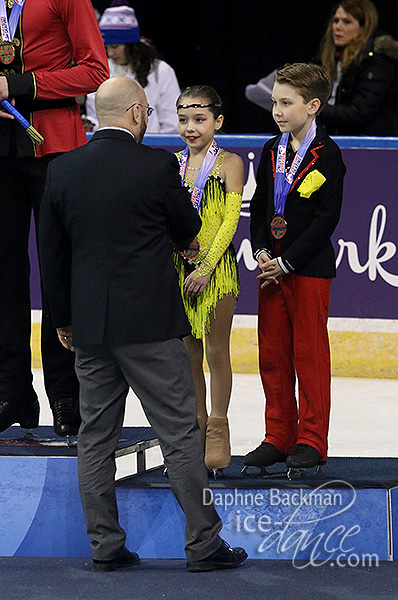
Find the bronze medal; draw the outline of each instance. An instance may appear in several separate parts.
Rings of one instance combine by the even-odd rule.
[[[279,215],[275,215],[272,220],[270,226],[271,233],[273,237],[279,240],[280,239],[286,234],[287,228],[287,223],[283,216]]]
[[[185,258],[185,259],[189,260],[194,257],[198,255],[200,247],[199,244],[198,240],[195,238],[192,242],[188,248],[183,251],[179,251],[179,254]]]
[[[4,42],[0,43],[0,61],[4,64],[9,64],[14,60],[15,56],[15,50],[14,45],[10,42]]]

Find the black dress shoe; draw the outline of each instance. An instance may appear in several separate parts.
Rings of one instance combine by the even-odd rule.
[[[69,397],[55,400],[51,404],[51,409],[53,413],[54,421],[54,431],[60,437],[77,435],[81,421],[79,410],[79,404],[78,399]]]
[[[209,571],[219,569],[225,569],[238,567],[246,560],[248,555],[244,549],[239,547],[231,548],[223,539],[220,548],[209,556],[199,561],[187,561],[187,569],[191,572],[198,572]]]
[[[318,450],[311,446],[307,444],[297,444],[293,449],[292,453],[287,457],[286,462],[288,468],[297,469],[302,469],[311,468],[321,464],[323,464],[327,461],[321,461],[321,455]]]
[[[140,559],[137,553],[131,552],[124,546],[119,552],[116,557],[110,560],[104,561],[93,559],[93,566],[92,570],[95,572],[108,572],[123,568],[129,568],[139,564]]]
[[[258,467],[267,467],[272,465],[278,462],[286,462],[286,456],[277,448],[273,444],[266,442],[262,442],[257,448],[247,454],[244,458],[244,466],[249,467],[249,466]]]
[[[31,429],[38,426],[40,409],[38,400],[36,394],[28,400],[17,402],[0,401],[0,432],[5,430],[12,425],[18,423],[24,428]]]

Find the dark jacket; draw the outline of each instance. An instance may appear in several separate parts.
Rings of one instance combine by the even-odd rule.
[[[365,50],[362,60],[353,62],[342,76],[337,92],[335,105],[327,105],[320,115],[319,119],[326,127],[329,135],[353,135],[398,136],[398,42],[388,35],[381,35],[370,40]]]
[[[316,136],[309,148],[296,174],[287,198],[284,215],[287,222],[287,231],[280,241],[280,254],[276,251],[274,238],[270,232],[270,224],[275,213],[274,204],[274,179],[277,150],[281,135],[271,139],[264,145],[257,173],[257,186],[251,202],[251,221],[250,228],[253,253],[260,249],[266,249],[272,257],[281,256],[286,267],[297,275],[322,278],[333,278],[336,274],[334,250],[330,238],[339,220],[342,200],[343,180],[346,170],[339,147],[326,134],[323,127],[318,124]],[[309,197],[304,197],[299,189],[308,176],[308,183],[314,171],[318,171],[326,179],[318,190],[310,191]]]
[[[110,129],[97,132],[89,143],[54,160],[48,170],[46,186],[42,202],[39,238],[45,298],[53,327],[72,325],[75,346],[104,343],[116,344],[153,342],[186,336],[190,331],[183,306],[172,257],[171,237],[178,248],[183,249],[190,243],[200,229],[201,221],[190,200],[189,193],[181,185],[177,160],[173,154],[161,149],[153,149],[137,143],[128,132]]]

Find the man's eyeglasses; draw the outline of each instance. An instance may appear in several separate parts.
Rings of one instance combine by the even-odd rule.
[[[143,107],[147,110],[148,117],[150,117],[154,110],[151,106],[142,104],[137,102],[136,102],[131,105],[131,106],[127,108],[125,112],[128,112],[133,106],[138,105],[142,106]]]

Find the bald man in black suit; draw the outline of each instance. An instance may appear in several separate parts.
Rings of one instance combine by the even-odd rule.
[[[150,112],[144,90],[130,77],[110,79],[100,86],[95,99],[100,127],[88,144],[53,161],[48,171],[41,216],[40,245],[45,295],[51,321],[65,347],[76,350],[76,369],[80,384],[80,408],[82,419],[78,440],[79,485],[91,543],[94,571],[108,571],[137,564],[140,558],[125,547],[126,536],[118,521],[114,479],[115,471],[114,453],[122,427],[126,397],[130,386],[140,399],[146,414],[159,439],[173,490],[186,516],[186,548],[188,570],[199,571],[239,566],[247,556],[242,548],[231,549],[218,535],[222,524],[212,504],[203,505],[203,491],[208,485],[196,415],[196,400],[189,362],[182,340],[190,331],[183,306],[172,259],[171,239],[177,249],[185,249],[200,230],[201,221],[180,181],[176,157],[165,150],[149,148],[141,144]]]

